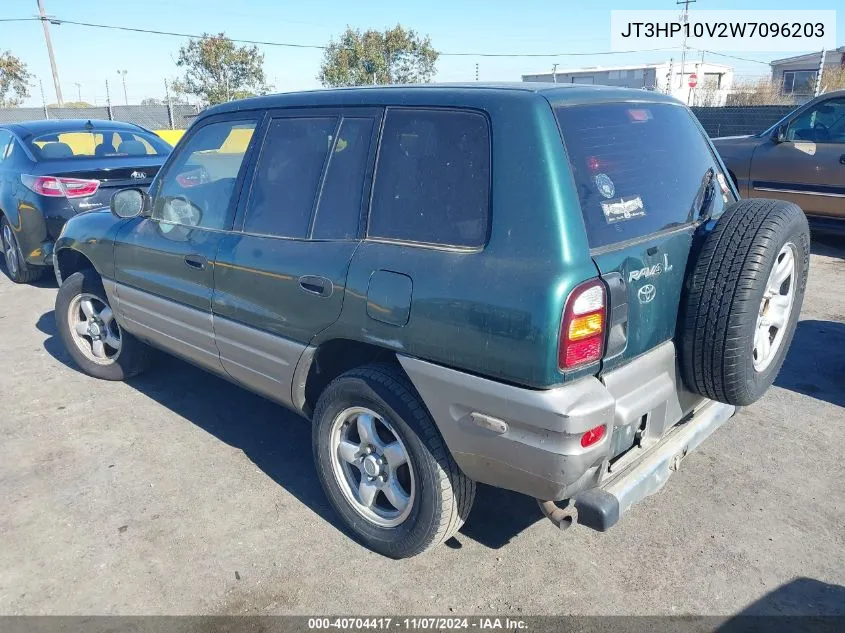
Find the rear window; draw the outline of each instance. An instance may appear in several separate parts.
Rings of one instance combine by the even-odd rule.
[[[35,154],[43,160],[49,160],[78,157],[114,157],[167,155],[172,149],[169,145],[156,135],[137,131],[113,130],[82,130],[43,134],[28,141]]]
[[[708,145],[686,109],[670,104],[609,103],[555,108],[574,176],[591,249],[636,238],[692,221],[690,213],[706,172],[712,168],[723,178]],[[714,196],[713,205],[722,206],[731,194],[723,186],[721,195]]]

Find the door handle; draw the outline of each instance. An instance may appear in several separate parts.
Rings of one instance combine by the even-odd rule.
[[[845,165],[845,154],[842,154],[839,158],[839,163]]]
[[[298,281],[301,289],[305,292],[323,297],[330,297],[333,291],[333,283],[328,279],[324,277],[311,275],[300,276]]]
[[[204,270],[208,262],[207,258],[201,255],[194,254],[184,256],[184,260],[187,266],[200,270]]]

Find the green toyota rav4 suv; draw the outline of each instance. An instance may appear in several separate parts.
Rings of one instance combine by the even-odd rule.
[[[799,315],[808,273],[809,237],[805,216],[793,203],[740,199],[692,112],[669,97],[643,91],[584,86],[517,84],[346,89],[260,97],[212,107],[197,118],[146,192],[129,188],[115,195],[109,210],[87,212],[69,220],[55,246],[57,327],[74,361],[91,376],[120,381],[146,368],[149,345],[172,353],[284,405],[312,421],[315,468],[330,502],[356,539],[392,558],[415,555],[453,535],[469,514],[478,481],[536,497],[547,516],[562,528],[576,522],[600,530],[609,529],[632,504],[659,489],[684,457],[742,406],[760,398],[780,369]]]

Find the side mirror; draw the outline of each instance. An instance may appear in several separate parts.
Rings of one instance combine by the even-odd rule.
[[[787,132],[788,128],[788,124],[784,123],[777,127],[773,136],[773,140],[777,143],[782,143],[788,141]]]
[[[148,195],[141,190],[136,188],[124,189],[117,192],[112,196],[110,206],[112,213],[119,218],[125,219],[140,216],[148,207]]]

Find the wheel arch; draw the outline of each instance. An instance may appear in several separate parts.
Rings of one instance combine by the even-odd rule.
[[[309,346],[303,354],[296,371],[293,387],[293,403],[310,419],[322,392],[335,378],[352,369],[373,363],[387,363],[395,366],[400,372],[405,373],[397,359],[394,351],[374,344],[343,338],[335,338],[323,342],[316,346]]]
[[[95,271],[98,275],[102,276],[88,257],[79,251],[69,247],[57,250],[54,254],[56,267],[61,280],[65,279],[71,275],[82,270],[91,269]]]

